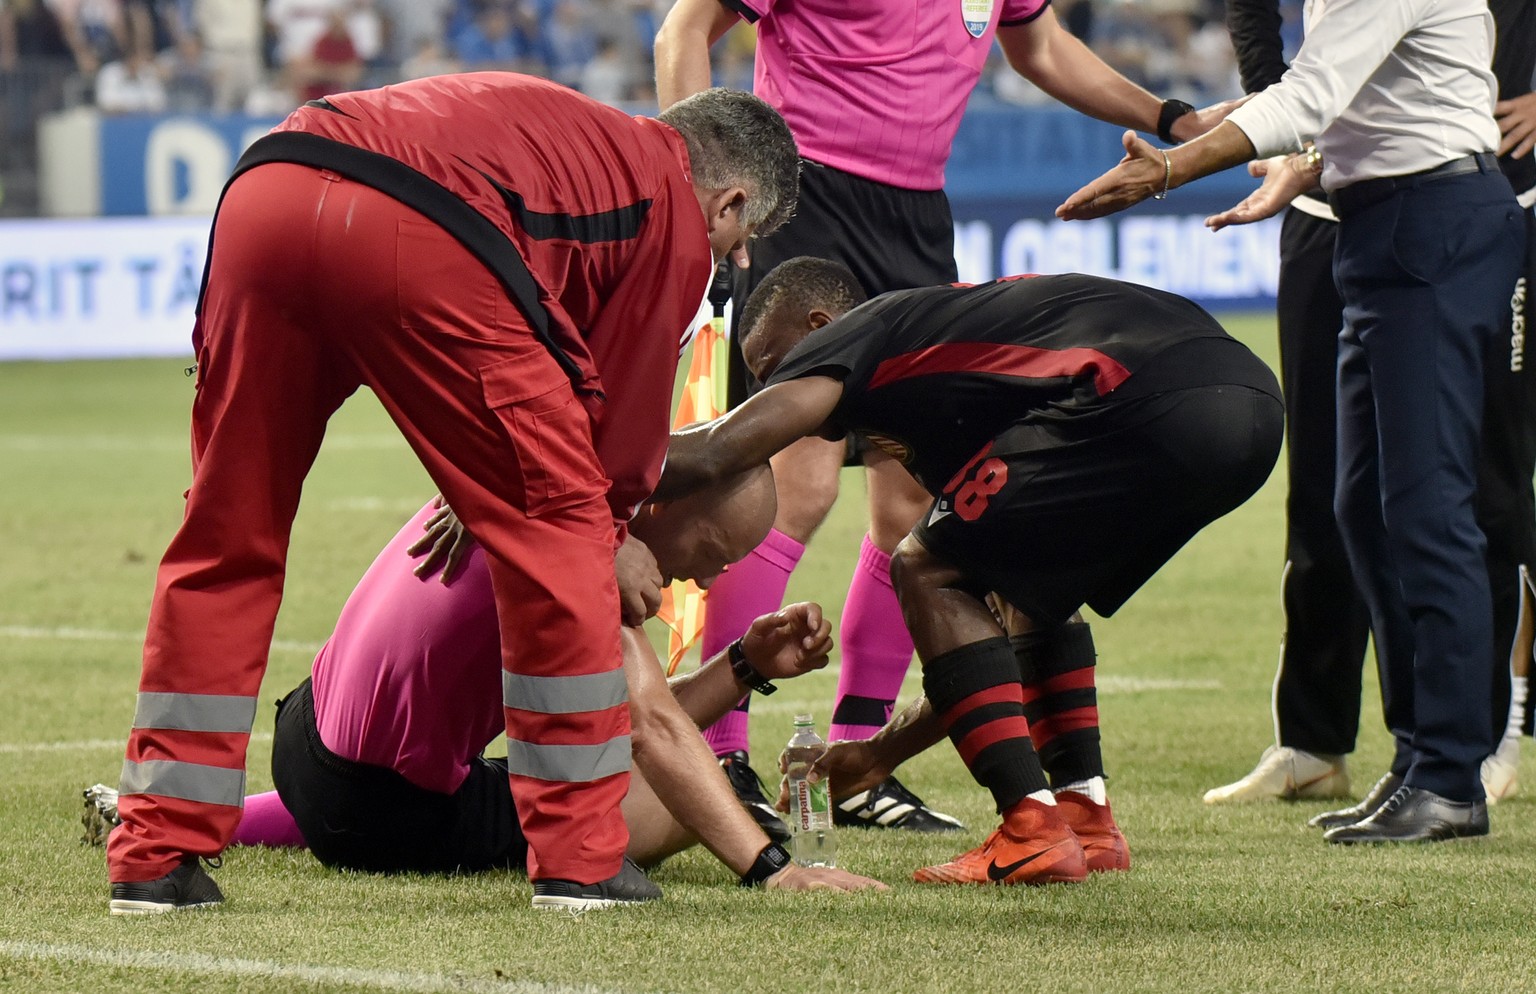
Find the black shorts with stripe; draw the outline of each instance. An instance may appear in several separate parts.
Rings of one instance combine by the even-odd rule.
[[[505,760],[475,759],[463,784],[450,796],[416,786],[393,770],[345,759],[328,750],[319,736],[310,679],[279,702],[273,747],[272,772],[278,794],[296,822],[311,852],[326,866],[384,873],[401,872],[447,873],[525,867],[528,850],[512,799]]]
[[[1160,384],[1155,372],[1133,376],[1116,400],[1086,417],[1032,416],[1002,432],[949,481],[914,535],[928,551],[962,570],[964,587],[979,598],[993,591],[1040,625],[1062,623],[1085,604],[1104,617],[1112,614],[1202,528],[1245,502],[1267,479],[1279,454],[1284,414],[1267,367],[1244,350],[1222,350],[1223,360],[1253,369],[1203,385]],[[1196,358],[1182,348],[1171,350],[1185,360]]]

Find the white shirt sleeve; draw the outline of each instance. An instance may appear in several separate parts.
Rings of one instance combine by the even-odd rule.
[[[1286,75],[1228,116],[1247,136],[1261,157],[1300,150],[1305,141],[1313,140],[1347,108],[1361,89],[1436,0],[1311,0],[1302,44]]]

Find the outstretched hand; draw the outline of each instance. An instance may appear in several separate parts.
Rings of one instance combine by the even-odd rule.
[[[450,583],[467,553],[473,548],[474,541],[442,496],[437,494],[431,504],[438,509],[423,525],[424,535],[409,547],[407,554],[413,557],[425,554],[425,558],[414,568],[413,574],[423,580],[442,567],[440,582],[446,585]]]
[[[1249,165],[1249,174],[1263,179],[1259,188],[1229,210],[1206,218],[1204,224],[1213,231],[1232,225],[1251,223],[1275,216],[1301,194],[1317,187],[1316,175],[1304,169],[1305,157],[1292,154],[1252,161]]]
[[[767,879],[764,887],[771,890],[800,891],[823,890],[852,891],[871,889],[879,891],[889,890],[887,885],[877,880],[860,876],[841,869],[821,867],[803,867],[791,864]]]
[[[830,634],[831,626],[817,603],[801,602],[789,605],[774,613],[757,618],[742,637],[742,649],[754,669],[767,679],[789,679],[826,666],[833,643]]]
[[[1068,197],[1055,211],[1055,216],[1063,220],[1079,220],[1099,218],[1121,211],[1167,190],[1168,168],[1165,153],[1138,136],[1135,131],[1125,131],[1122,141],[1127,154],[1115,167]]]

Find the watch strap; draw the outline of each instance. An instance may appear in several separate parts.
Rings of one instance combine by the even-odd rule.
[[[728,648],[727,653],[729,664],[736,679],[752,690],[768,696],[776,691],[776,687],[752,666],[745,653],[741,639],[736,639]]]
[[[791,856],[787,848],[778,843],[770,843],[757,856],[752,865],[739,879],[740,885],[744,887],[753,887],[761,885],[792,862]]]
[[[1166,144],[1172,145],[1180,143],[1172,134],[1171,129],[1175,121],[1186,114],[1192,112],[1196,109],[1193,105],[1181,100],[1170,98],[1162,102],[1157,123],[1157,134],[1160,140]]]

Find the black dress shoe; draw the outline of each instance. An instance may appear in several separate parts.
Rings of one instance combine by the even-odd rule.
[[[1398,788],[1374,814],[1360,822],[1332,829],[1325,833],[1325,841],[1337,844],[1364,844],[1394,842],[1431,842],[1489,834],[1489,823],[1485,801],[1465,802],[1452,801],[1424,789],[1403,786]]]
[[[1321,813],[1308,821],[1309,826],[1326,830],[1355,824],[1374,814],[1403,783],[1402,777],[1390,772],[1381,778],[1376,783],[1357,804],[1350,807]]]

